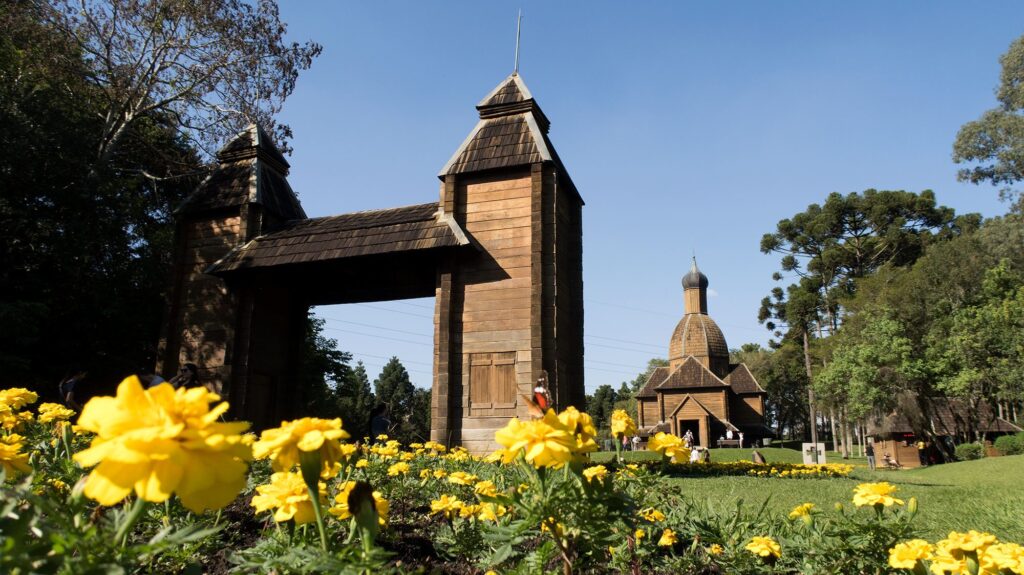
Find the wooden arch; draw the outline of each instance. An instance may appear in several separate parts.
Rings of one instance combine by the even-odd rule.
[[[478,104],[479,122],[440,173],[440,201],[419,205],[315,218],[307,217],[287,181],[289,165],[261,129],[253,125],[218,152],[219,165],[178,210],[173,277],[156,372],[170,374],[185,362],[197,363],[203,377],[216,383],[238,416],[261,428],[298,416],[304,393],[295,383],[306,312],[310,306],[434,296],[435,300],[431,439],[448,444],[462,444],[476,453],[492,449],[494,432],[513,416],[528,416],[520,395],[529,395],[534,381],[546,370],[555,406],[583,405],[582,200],[547,136],[549,123],[520,77],[513,73]]]

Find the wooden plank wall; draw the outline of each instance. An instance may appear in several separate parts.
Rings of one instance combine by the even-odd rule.
[[[585,406],[584,363],[584,336],[582,213],[582,201],[556,173],[551,180],[555,187],[553,194],[555,198],[555,287],[555,331],[552,336],[557,345],[558,377],[560,407],[572,405],[582,410]]]
[[[467,178],[456,183],[455,217],[486,254],[472,267],[462,262],[453,275],[451,333],[460,355],[460,384],[458,392],[462,406],[470,405],[469,360],[471,354],[503,352],[515,354],[515,378],[518,395],[531,393],[535,368],[532,340],[533,250],[533,227],[536,215],[533,203],[535,192],[530,172]],[[473,415],[466,409],[463,413],[458,438],[462,445],[477,454],[495,449],[494,433],[509,421],[505,410],[497,410],[490,415]]]
[[[190,220],[180,222],[177,234],[176,268],[173,272],[173,285],[168,304],[166,331],[159,343],[157,373],[169,378],[175,375],[182,363],[197,363],[201,380],[212,382],[218,391],[223,389],[230,375],[230,345],[235,334],[233,321],[236,299],[221,279],[204,274],[203,270],[222,257],[238,243],[242,229],[241,217],[236,213]]]

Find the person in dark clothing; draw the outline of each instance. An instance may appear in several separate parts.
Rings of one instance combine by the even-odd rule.
[[[876,469],[875,456],[873,442],[868,442],[865,448],[865,454],[867,458],[869,468],[872,472]]]
[[[388,435],[391,426],[391,422],[387,416],[387,408],[385,404],[378,404],[371,413],[370,424],[370,441],[375,443],[380,435]]]
[[[198,368],[196,364],[192,363],[186,363],[181,366],[179,373],[168,381],[175,389],[183,387],[186,388],[196,387],[200,385],[198,375]]]
[[[81,391],[79,389],[76,398],[76,390],[82,383],[87,375],[86,371],[75,371],[74,374],[62,380],[59,385],[59,392],[62,404],[67,407],[80,412],[82,408],[81,397]]]

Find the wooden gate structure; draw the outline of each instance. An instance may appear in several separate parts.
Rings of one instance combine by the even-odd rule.
[[[582,199],[548,138],[549,122],[516,72],[502,82],[477,105],[480,120],[440,173],[440,201],[426,204],[314,218],[307,217],[287,180],[289,164],[258,126],[249,127],[218,152],[218,166],[177,211],[173,278],[156,372],[172,375],[184,362],[196,363],[204,380],[215,382],[237,417],[251,421],[257,429],[276,425],[283,419],[299,417],[304,391],[295,384],[308,307],[431,296],[435,298],[431,439],[448,444],[460,444],[477,453],[493,448],[494,431],[514,416],[528,416],[521,395],[529,395],[536,379],[546,371],[555,406],[583,405]]]

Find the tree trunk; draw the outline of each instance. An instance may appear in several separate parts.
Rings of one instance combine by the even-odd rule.
[[[832,445],[834,451],[842,451],[840,444],[839,437],[837,434],[835,416],[835,408],[830,406],[829,409],[829,421],[831,433]]]
[[[806,328],[803,333],[803,343],[805,366],[809,382],[808,391],[808,402],[809,420],[811,435],[811,441],[814,448],[812,451],[813,456],[812,460],[815,464],[819,460],[816,448],[818,443],[818,438],[816,416],[815,394],[813,388],[813,376],[809,345],[809,337]]]
[[[852,448],[852,436],[850,424],[847,413],[846,407],[842,407],[840,412],[842,433],[843,437],[843,451],[842,455],[843,459],[850,459]]]

